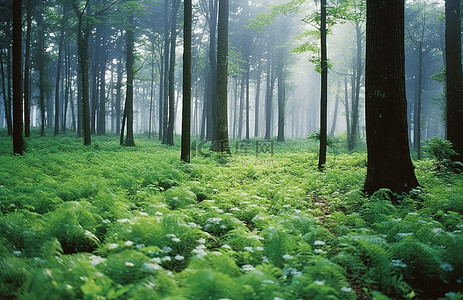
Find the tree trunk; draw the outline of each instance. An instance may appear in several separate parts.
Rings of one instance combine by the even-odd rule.
[[[338,109],[340,99],[339,98],[339,94],[341,90],[341,82],[342,81],[338,80],[338,84],[336,94],[335,108],[334,110],[332,123],[331,130],[329,136],[334,138],[335,136],[336,125],[337,121]]]
[[[326,163],[327,137],[327,75],[328,71],[327,60],[327,48],[326,41],[327,37],[326,20],[326,0],[321,0],[321,66],[321,99],[320,122],[320,141],[319,156],[318,169],[322,172],[324,168]]]
[[[22,58],[23,54],[22,49],[22,1],[14,1],[13,4],[13,123],[13,153],[23,155],[23,127],[22,84],[23,79],[22,76]]]
[[[191,71],[192,59],[191,55],[192,47],[192,0],[184,0],[184,45],[183,68],[183,99],[182,122],[182,131],[181,154],[181,160],[188,163],[190,162],[190,156],[191,112]]]
[[[344,88],[345,94],[344,96],[345,100],[344,104],[345,108],[346,121],[347,137],[348,145],[351,138],[350,137],[350,124],[351,126],[350,119],[350,113],[348,92],[348,83],[347,76],[349,75],[345,75],[344,80]]]
[[[367,194],[372,194],[380,188],[387,188],[396,193],[408,192],[418,186],[409,152],[407,127],[404,61],[404,1],[398,0],[385,1],[367,0],[366,66],[366,116],[368,156],[367,175],[364,190]]]
[[[169,1],[165,0],[164,3],[164,77],[163,84],[164,82],[163,93],[163,126],[162,143],[167,145],[168,129],[169,105],[168,97],[169,87],[169,44],[170,46],[169,39],[169,19],[168,15]]]
[[[180,4],[180,0],[174,0],[172,5],[171,26],[170,52],[169,78],[169,116],[167,136],[167,141],[166,141],[168,145],[174,145],[174,137],[175,115],[175,70],[176,56],[175,51],[176,47],[177,27],[177,15]]]
[[[106,97],[105,93],[106,87],[106,82],[105,78],[106,72],[106,53],[105,49],[106,39],[105,25],[101,25],[100,32],[101,30],[101,41],[99,41],[100,45],[100,62],[99,66],[100,68],[99,72],[100,78],[100,88],[98,113],[97,134],[101,136],[101,135],[105,135],[106,131]]]
[[[217,39],[216,35],[217,31],[217,24],[218,10],[219,0],[209,0],[209,30],[210,34],[209,37],[210,41],[209,46],[209,59],[211,71],[210,76],[209,91],[210,93],[208,99],[209,102],[208,107],[208,129],[207,138],[210,140],[215,141],[217,136],[217,84],[218,81],[217,76],[218,76],[217,72],[218,68],[217,63]]]
[[[269,58],[267,61],[266,88],[265,103],[265,137],[263,137],[267,140],[270,140],[271,136],[271,130],[272,102],[273,94],[272,83],[271,85],[273,75],[271,74],[272,70],[271,66],[272,62]]]
[[[463,135],[461,131],[463,127],[463,82],[461,58],[461,33],[460,0],[445,0],[446,25],[445,38],[446,43],[445,52],[445,56],[447,64],[446,80],[447,102],[446,112],[447,118],[447,122],[446,135],[448,140],[453,143],[453,149],[459,154],[452,158],[453,160],[463,162]]]
[[[55,93],[55,109],[54,134],[55,136],[59,134],[59,130],[60,124],[59,120],[60,114],[60,99],[59,99],[61,72],[62,61],[62,57],[64,42],[64,28],[62,27],[60,32],[59,45],[58,53],[57,70],[56,74]]]
[[[32,16],[32,0],[27,0],[26,9],[27,16],[26,19],[27,28],[26,31],[26,47],[24,73],[24,87],[23,85],[24,91],[24,129],[25,137],[30,137],[30,88],[29,90],[30,84],[30,68],[31,46],[31,38]]]
[[[218,39],[217,62],[217,136],[215,141],[221,144],[219,151],[224,152],[231,153],[230,150],[228,138],[228,117],[227,113],[228,107],[228,89],[227,91],[228,83],[228,29],[229,7],[229,0],[219,0],[218,25]]]
[[[5,81],[7,77],[6,76],[4,70],[3,54],[3,50],[1,48],[0,51],[0,62],[2,81],[3,99],[4,101],[5,115],[7,123],[8,136],[11,136],[13,131],[13,126],[12,122],[11,111],[9,103],[8,91],[7,90]]]
[[[285,140],[285,101],[286,103],[285,94],[285,76],[281,60],[279,63],[280,64],[278,72],[278,132],[277,141],[280,142],[284,142]]]
[[[125,146],[135,146],[133,134],[133,95],[134,73],[134,58],[133,51],[135,41],[134,30],[134,18],[133,13],[129,16],[129,26],[126,32],[127,37],[126,44],[126,50],[127,75],[126,102],[125,106],[126,106],[125,112],[127,121],[127,134],[125,142]]]

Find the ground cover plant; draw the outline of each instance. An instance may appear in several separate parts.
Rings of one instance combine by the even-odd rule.
[[[327,169],[322,173],[317,170],[317,141],[306,139],[275,143],[275,155],[236,152],[231,156],[197,152],[190,165],[179,162],[179,148],[167,146],[140,136],[136,148],[119,147],[116,137],[98,137],[90,147],[83,147],[80,140],[71,135],[48,138],[36,136],[27,141],[27,151],[24,156],[11,156],[11,141],[1,131],[0,146],[0,299],[357,299],[463,299],[463,175],[446,170],[431,157],[415,162],[417,176],[422,187],[408,194],[394,197],[385,189],[365,198],[361,190],[366,175],[366,155],[362,146],[349,154],[342,146],[342,138],[336,153],[328,154]]]

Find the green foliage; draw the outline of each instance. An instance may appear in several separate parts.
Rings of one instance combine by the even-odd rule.
[[[448,173],[444,176],[435,176],[432,160],[416,161],[416,174],[424,187],[402,197],[400,203],[391,202],[389,190],[380,190],[368,199],[361,191],[366,171],[366,154],[360,151],[350,154],[340,146],[336,166],[329,164],[322,175],[316,168],[317,141],[312,139],[290,140],[275,145],[275,156],[264,162],[248,157],[232,157],[218,164],[215,157],[195,158],[190,166],[178,161],[178,148],[169,148],[139,136],[136,149],[121,148],[111,137],[95,137],[97,147],[83,148],[74,137],[41,138],[33,134],[24,157],[10,156],[9,141],[0,138],[0,299],[39,299],[46,294],[52,299],[220,299],[353,299],[363,297],[382,298],[459,297],[463,271],[463,217],[463,174]]]
[[[437,137],[433,137],[432,139],[427,139],[426,142],[427,143],[426,148],[427,152],[431,154],[434,158],[436,160],[435,165],[436,170],[447,170],[455,166],[451,159],[452,156],[458,155],[459,154],[452,149],[452,144],[450,141],[441,139]]]

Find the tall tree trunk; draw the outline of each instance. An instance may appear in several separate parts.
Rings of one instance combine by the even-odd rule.
[[[3,96],[5,112],[6,122],[7,120],[7,125],[8,135],[11,136],[13,132],[13,127],[11,113],[11,109],[10,109],[8,93],[5,81],[6,81],[7,77],[5,74],[4,69],[3,49],[0,49],[0,64],[1,70],[2,84]]]
[[[350,113],[348,92],[348,83],[347,76],[349,75],[345,75],[344,80],[344,88],[345,94],[344,96],[345,100],[344,105],[345,109],[346,121],[347,137],[348,145],[351,138],[350,135],[350,124],[351,126],[350,117]]]
[[[210,93],[208,99],[209,103],[208,108],[208,127],[207,139],[215,141],[217,136],[217,126],[218,128],[217,119],[217,104],[218,106],[217,91],[218,74],[217,72],[218,68],[217,63],[217,36],[216,38],[217,30],[217,24],[218,12],[219,0],[209,0],[209,41],[209,56],[210,68],[211,68],[209,88]]]
[[[60,124],[59,120],[60,114],[60,99],[59,95],[60,89],[61,69],[62,63],[62,57],[64,42],[64,28],[62,27],[60,32],[59,45],[58,53],[57,70],[56,74],[55,93],[55,107],[54,134],[55,136],[59,134],[59,130]]]
[[[241,89],[240,98],[239,111],[238,137],[240,139],[242,139],[242,136],[244,112],[245,92],[245,85],[246,81],[245,80],[245,76],[242,76],[241,79]]]
[[[23,127],[22,84],[23,79],[22,76],[22,58],[23,54],[22,49],[22,1],[14,1],[13,4],[13,123],[13,153],[22,155],[23,151]]]
[[[375,0],[367,0],[366,66],[365,76],[366,80],[366,117],[368,157],[366,181],[364,187],[364,192],[371,194],[381,188],[387,188],[396,193],[408,192],[418,186],[418,182],[414,173],[414,167],[409,154],[406,109],[404,58],[404,0],[393,0],[386,2],[379,2]]]
[[[106,36],[105,25],[103,24],[100,29],[101,33],[101,41],[98,42],[102,44],[99,46],[100,51],[99,55],[100,59],[99,69],[100,81],[99,102],[98,113],[97,134],[101,136],[101,135],[105,135],[106,131],[106,97],[105,93],[106,87],[106,82],[105,78],[106,72],[106,50],[105,52]]]
[[[125,112],[127,120],[127,136],[125,142],[125,146],[135,146],[133,134],[133,108],[134,104],[133,101],[134,67],[134,58],[133,51],[135,39],[134,32],[134,17],[133,12],[129,17],[129,26],[126,32],[127,37],[126,46],[127,74],[126,103],[126,107]]]
[[[117,71],[116,92],[115,111],[116,119],[116,134],[120,133],[121,127],[121,111],[122,93],[121,91],[122,87],[123,67],[123,65],[121,61],[121,59],[119,59],[117,63]]]
[[[155,41],[154,36],[152,41],[151,48],[152,46],[151,56],[151,76],[150,97],[150,102],[149,117],[148,136],[149,140],[151,138],[152,126],[153,105],[154,99],[154,88],[155,79],[154,81],[155,63]]]
[[[224,152],[231,153],[230,150],[228,138],[228,117],[227,113],[228,107],[228,89],[227,91],[228,83],[228,27],[229,9],[229,0],[219,0],[218,21],[218,33],[217,68],[217,136],[215,140],[221,144],[219,151]]]
[[[352,123],[350,137],[349,145],[348,146],[349,150],[353,150],[355,147],[358,139],[359,127],[359,107],[360,89],[362,70],[362,35],[360,21],[355,22],[357,50],[355,67],[354,76],[352,77],[353,83],[355,83],[352,87],[353,91],[352,104]]]
[[[336,124],[337,122],[338,108],[340,99],[339,98],[339,94],[341,90],[341,82],[342,81],[338,80],[338,84],[336,94],[335,108],[334,110],[332,123],[331,130],[329,136],[331,137],[335,137]]]
[[[271,119],[272,113],[271,115],[272,107],[272,100],[273,90],[271,86],[271,83],[273,75],[271,73],[272,69],[271,66],[272,62],[269,58],[267,61],[266,88],[265,103],[265,137],[264,137],[266,140],[270,140],[271,136]]]
[[[418,80],[417,93],[417,97],[415,105],[414,128],[414,145],[417,152],[417,159],[420,160],[421,158],[421,122],[422,100],[422,91],[423,87],[422,85],[423,79],[422,80],[423,73],[423,40],[421,39],[418,45],[418,49],[419,53],[418,58]]]
[[[280,64],[278,72],[278,132],[277,141],[280,142],[284,142],[285,140],[285,101],[286,103],[285,94],[285,76],[281,60],[279,63]]]
[[[26,19],[27,28],[26,31],[26,47],[24,71],[24,87],[23,85],[24,91],[24,129],[25,137],[30,137],[30,97],[30,68],[31,46],[31,38],[32,16],[32,0],[27,0],[26,9],[27,16]]]
[[[192,47],[192,0],[184,0],[184,45],[183,68],[183,99],[182,122],[182,131],[181,154],[181,160],[188,163],[190,162],[190,155],[191,113],[191,71],[192,59],[191,55]]]
[[[318,169],[322,172],[324,168],[326,163],[327,139],[327,76],[328,72],[327,59],[327,48],[326,41],[327,37],[326,20],[326,0],[321,0],[321,63],[321,95],[320,126],[320,141],[319,156]]]
[[[177,27],[177,15],[180,4],[180,0],[173,0],[171,20],[170,60],[169,71],[169,117],[167,137],[167,145],[174,145],[174,137],[175,115],[175,68],[176,56],[175,51],[176,47]]]
[[[445,50],[445,56],[447,64],[446,80],[447,102],[446,110],[447,120],[446,136],[449,141],[452,142],[454,150],[459,154],[454,156],[452,160],[463,162],[463,136],[462,132],[463,124],[463,80],[461,58],[461,21],[460,0],[445,0],[446,23],[445,40],[446,45]]]
[[[163,126],[162,143],[167,144],[168,135],[169,101],[168,97],[169,89],[169,45],[170,47],[169,38],[169,19],[168,15],[169,3],[171,1],[165,0],[164,3],[164,73],[163,108]]]

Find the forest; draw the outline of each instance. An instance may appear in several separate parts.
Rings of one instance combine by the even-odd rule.
[[[0,299],[215,299],[219,300],[368,299],[463,299],[463,141],[462,0],[15,0],[0,0]]]

